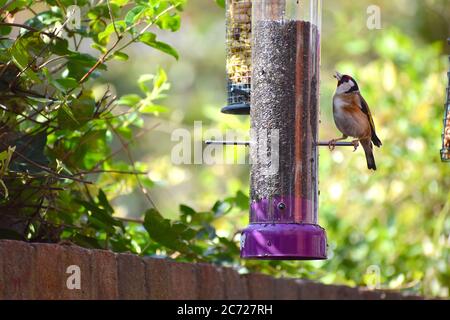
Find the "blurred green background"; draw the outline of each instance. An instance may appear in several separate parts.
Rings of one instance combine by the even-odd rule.
[[[331,152],[324,148],[320,153],[320,223],[327,229],[330,244],[329,260],[320,262],[291,262],[270,267],[270,263],[261,263],[261,270],[270,274],[306,276],[328,283],[365,284],[369,266],[379,266],[381,273],[381,286],[385,288],[410,289],[427,294],[448,297],[450,284],[450,165],[441,163],[439,156],[445,95],[448,46],[445,41],[450,34],[450,0],[354,1],[324,1],[322,39],[321,119],[320,135],[323,140],[340,136],[332,119],[331,100],[335,87],[334,70],[353,75],[359,82],[363,94],[371,108],[383,147],[374,151],[379,170],[374,173],[367,170],[363,152],[340,149]],[[181,53],[179,62],[144,45],[133,45],[128,52],[130,59],[127,63],[113,62],[105,79],[98,80],[97,86],[111,82],[118,95],[140,91],[135,80],[142,74],[156,72],[157,64],[165,69],[172,85],[169,95],[162,103],[171,109],[158,117],[146,119],[145,127],[160,126],[138,139],[132,150],[135,159],[149,166],[149,176],[155,184],[150,193],[159,210],[167,217],[177,218],[179,204],[184,203],[200,211],[209,209],[215,201],[235,194],[240,190],[247,194],[249,186],[249,166],[242,165],[173,165],[170,158],[172,149],[171,132],[178,127],[193,130],[193,121],[202,121],[204,129],[234,130],[246,138],[249,127],[249,117],[220,114],[226,100],[225,61],[225,11],[212,0],[190,0],[183,14],[181,31],[173,34],[161,33],[158,37],[174,46]],[[113,200],[118,215],[137,218],[149,206],[142,194],[125,183]],[[248,212],[238,211],[214,222],[220,236],[230,236],[248,223]],[[382,30],[369,30],[366,26],[368,5],[377,5],[381,8]],[[247,153],[245,147],[228,147],[232,152]]]

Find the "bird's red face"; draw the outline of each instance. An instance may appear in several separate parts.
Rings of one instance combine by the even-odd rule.
[[[340,93],[348,93],[352,92],[359,91],[359,88],[357,83],[351,76],[347,75],[343,75],[338,72],[333,76],[337,79],[337,91]]]

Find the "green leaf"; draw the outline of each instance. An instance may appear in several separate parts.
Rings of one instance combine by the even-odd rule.
[[[117,102],[117,104],[122,105],[124,105],[132,107],[136,105],[140,102],[142,98],[139,95],[135,94],[129,94],[121,97]]]
[[[0,26],[0,35],[5,36],[5,35],[9,35],[11,33],[12,29],[10,26]]]
[[[214,216],[219,217],[231,211],[232,207],[233,208],[231,204],[227,201],[220,201],[220,200],[216,202],[211,210],[216,215]]]
[[[129,3],[129,0],[110,0],[111,4],[114,4],[118,6],[123,6]]]
[[[20,70],[24,72],[27,77],[32,80],[38,82],[40,81],[36,74],[27,66],[31,60],[28,50],[28,42],[29,44],[28,38],[24,37],[19,37],[14,44],[11,49],[10,53],[13,61]]]
[[[45,149],[47,142],[47,132],[42,132],[31,136],[25,135],[15,140],[11,144],[16,146],[16,150],[22,154],[25,158],[29,159],[38,164],[42,166],[46,166],[49,164],[49,160],[45,154]],[[20,157],[15,157],[17,158],[13,158],[10,164],[10,170],[20,172],[26,172],[37,173],[42,172],[42,169],[35,165],[27,161]]]
[[[72,101],[69,105],[65,104],[63,106],[58,112],[57,118],[59,126],[63,129],[67,129],[74,130],[78,129],[92,119],[95,107],[95,100],[86,94],[80,97],[76,100]]]
[[[129,59],[129,56],[126,54],[122,52],[114,52],[113,57],[118,60],[125,61]]]
[[[223,8],[225,8],[225,0],[215,0],[218,5]]]
[[[112,215],[114,212],[113,208],[111,206],[108,201],[106,196],[102,189],[100,189],[99,192],[98,196],[99,204],[103,206],[103,207],[108,213]]]
[[[179,209],[182,215],[187,216],[192,216],[196,214],[196,211],[192,208],[186,205],[182,204],[179,207]]]
[[[179,59],[179,55],[177,51],[172,47],[169,44],[162,42],[156,40],[156,36],[155,34],[150,32],[146,32],[140,36],[139,41],[155,49],[159,50],[172,56],[177,60]]]
[[[167,107],[159,105],[151,104],[149,105],[145,105],[140,108],[139,107],[139,112],[143,113],[144,114],[156,114],[168,112],[169,110]]]
[[[142,5],[138,5],[130,10],[126,15],[124,20],[127,26],[130,26],[136,23],[145,12],[146,11],[148,7]]]
[[[179,251],[190,251],[185,240],[181,237],[181,233],[186,232],[186,226],[181,224],[177,224],[172,227],[170,220],[164,219],[158,211],[153,208],[146,212],[144,222],[144,226],[148,233],[151,238],[161,244],[171,249]]]
[[[64,20],[63,11],[59,8],[54,7],[52,10],[45,11],[38,14],[30,19],[26,20],[25,24],[34,28],[41,30],[50,26],[53,26],[56,22],[60,22]]]
[[[158,27],[164,30],[169,30],[173,32],[175,32],[179,30],[181,25],[181,19],[179,15],[177,14],[169,15],[171,14],[166,14],[161,17],[160,18],[157,22]]]
[[[140,41],[147,44],[155,42],[157,37],[156,34],[155,34],[151,32],[145,32],[139,37],[139,41]]]
[[[155,89],[159,89],[163,87],[163,86],[167,81],[167,75],[163,68],[158,68],[158,72],[154,80],[154,87]]]
[[[238,207],[243,211],[245,211],[249,210],[249,205],[250,201],[248,195],[244,194],[242,191],[238,191],[235,197],[235,202]]]
[[[107,48],[98,44],[99,43],[92,43],[91,46],[92,48],[97,50],[101,52],[101,53],[105,53],[107,52]]]
[[[60,78],[62,79],[57,79],[53,81],[53,83],[57,89],[63,92],[65,92],[69,91],[69,90],[77,87],[78,86],[78,82],[76,79],[72,78]]]
[[[94,226],[110,234],[116,233],[114,227],[119,227],[124,230],[123,222],[117,220],[113,217],[111,215],[106,209],[102,209],[96,205],[98,204],[88,202],[83,200],[76,200],[80,204],[91,213],[88,218],[88,221]]]
[[[115,33],[116,31],[120,34],[124,32],[127,26],[125,21],[123,20],[118,20],[120,21],[115,21],[115,23],[111,22],[105,29],[104,31],[98,34],[98,42],[101,44],[106,44],[109,42],[111,34]]]
[[[50,51],[55,54],[61,56],[70,54],[71,52],[68,48],[68,42],[66,39],[62,39],[58,38],[54,40],[53,40],[50,45],[49,48]]]
[[[156,75],[150,74],[143,74],[145,75],[141,75],[138,80],[138,84],[142,92],[146,93],[151,92],[146,84],[146,83],[154,80],[155,76]]]
[[[75,243],[81,246],[89,248],[98,249],[103,249],[99,242],[96,238],[90,237],[77,233],[75,235],[71,237],[71,240]]]

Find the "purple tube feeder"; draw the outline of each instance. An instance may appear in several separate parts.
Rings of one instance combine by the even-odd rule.
[[[298,1],[294,0],[252,0],[252,77],[251,104],[250,110],[252,133],[250,152],[252,162],[251,173],[251,191],[250,224],[242,233],[241,242],[241,257],[248,259],[312,260],[326,259],[327,243],[325,230],[318,225],[318,147],[319,101],[320,46],[321,0]]]
[[[326,232],[318,223],[318,148],[329,144],[318,140],[319,110],[320,41],[322,0],[251,0],[227,0],[227,30],[236,30],[245,34],[231,37],[235,41],[229,41],[227,32],[227,69],[228,81],[232,88],[241,88],[235,75],[250,69],[252,74],[245,73],[247,95],[249,99],[238,100],[248,105],[245,112],[237,112],[236,104],[222,112],[234,114],[251,114],[251,142],[207,141],[206,144],[237,145],[249,146],[251,163],[250,192],[250,224],[241,234],[241,258],[248,259],[288,260],[318,260],[327,258],[327,243]],[[245,46],[245,54],[239,51],[251,31],[251,47]],[[337,146],[354,146],[349,142],[337,142]],[[237,92],[229,90],[228,96],[234,99]],[[251,52],[251,60],[238,58],[247,56]],[[251,7],[251,18],[247,15]],[[243,26],[237,22],[248,24]]]

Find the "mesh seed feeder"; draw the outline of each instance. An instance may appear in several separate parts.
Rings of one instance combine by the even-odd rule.
[[[441,152],[441,158],[443,162],[450,162],[450,68],[447,74],[448,76],[448,84],[446,98],[447,98],[445,106],[444,115],[444,126],[442,138],[443,140]],[[450,38],[446,40],[450,46]],[[450,62],[450,55],[449,57],[449,64]]]
[[[250,184],[251,188],[250,224],[243,232],[241,239],[241,257],[251,259],[290,259],[303,260],[326,259],[327,240],[325,230],[318,225],[318,147],[320,48],[321,0],[300,1],[296,0],[253,0],[252,19],[252,58],[251,125],[254,136],[249,150],[252,161]],[[264,161],[260,158],[267,158],[272,160]],[[274,162],[278,164],[274,171]]]
[[[227,85],[227,105],[222,110],[223,113],[234,114],[249,114],[250,106],[251,68],[251,14],[252,0],[226,0],[226,41],[227,55],[226,59]]]

